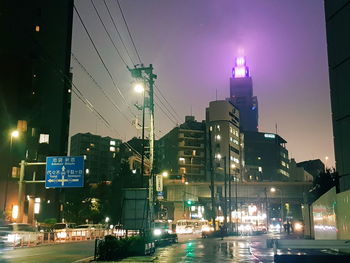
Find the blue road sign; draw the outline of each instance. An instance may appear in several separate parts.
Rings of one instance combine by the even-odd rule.
[[[60,156],[56,157],[46,157],[46,165],[45,188],[55,188],[78,187],[83,187],[84,183],[84,160],[83,156]]]

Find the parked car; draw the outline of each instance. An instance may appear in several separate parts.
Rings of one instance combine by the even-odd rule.
[[[72,232],[76,225],[75,223],[56,223],[53,227],[53,231],[55,234],[55,240],[65,240],[71,238]]]
[[[38,244],[42,242],[43,242],[43,233],[39,232],[37,228],[27,224],[20,224],[12,223],[14,224],[2,225],[0,227],[0,245],[3,246],[18,246],[23,245]]]

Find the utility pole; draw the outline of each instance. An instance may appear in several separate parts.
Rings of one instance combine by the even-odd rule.
[[[214,186],[215,188],[214,181],[214,172],[213,165],[212,146],[212,138],[210,128],[209,129],[209,152],[210,178],[210,186],[211,196],[212,214],[212,218],[214,230],[216,230],[216,225],[215,221],[216,217],[215,204],[215,199]]]
[[[142,135],[143,139],[142,144],[142,148],[144,149],[144,142],[145,113],[145,109],[148,108],[150,125],[149,138],[150,156],[149,161],[150,169],[149,184],[148,188],[149,208],[149,214],[150,222],[149,226],[150,228],[154,218],[154,204],[155,200],[154,189],[155,182],[154,169],[154,80],[157,79],[157,75],[153,74],[153,67],[150,63],[149,67],[145,67],[142,63],[140,66],[136,66],[133,68],[128,68],[133,78],[148,84],[148,99],[146,104],[146,96],[145,98],[146,87],[144,87],[144,93],[143,116],[143,130]],[[143,179],[144,173],[144,163],[141,163],[141,175]],[[144,162],[144,150],[141,158],[142,158]]]
[[[141,152],[141,166],[140,187],[143,188],[143,184],[144,168],[144,161],[145,143],[145,137],[144,139],[145,133],[145,102],[146,104],[145,97],[145,92],[143,92],[143,98],[142,115],[142,134],[141,141],[142,145]]]
[[[45,183],[45,180],[36,181],[34,177],[33,179],[35,180],[31,181],[26,181],[24,180],[25,174],[25,167],[28,166],[42,166],[46,165],[46,162],[29,163],[24,161],[25,160],[21,160],[20,164],[20,172],[18,194],[18,216],[17,221],[18,223],[22,223],[23,219],[24,208],[23,204],[24,200],[23,199],[23,195],[25,183]]]
[[[265,193],[265,198],[266,214],[266,228],[268,232],[269,229],[269,218],[268,203],[267,190],[266,186],[264,189]]]

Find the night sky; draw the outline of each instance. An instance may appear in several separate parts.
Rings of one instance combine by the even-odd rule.
[[[153,64],[158,77],[156,84],[176,111],[175,118],[168,113],[171,120],[160,111],[159,106],[166,110],[156,98],[156,136],[159,138],[173,128],[177,122],[182,123],[185,115],[193,114],[197,120],[205,119],[205,108],[211,100],[223,99],[229,96],[229,80],[235,57],[242,54],[246,56],[254,87],[254,95],[258,96],[259,104],[259,130],[265,132],[274,132],[277,122],[278,134],[288,141],[287,146],[291,157],[296,158],[296,162],[318,158],[325,160],[325,156],[329,156],[327,166],[332,166],[334,162],[325,31],[323,0],[175,0],[119,0],[144,65]],[[70,131],[71,135],[81,132],[89,132],[125,140],[141,134],[130,124],[133,117],[129,110],[140,116],[133,104],[140,100],[140,95],[135,94],[131,86],[131,77],[109,40],[89,0],[76,0],[75,4],[101,55],[129,106],[122,99],[102,65],[75,13],[74,20],[72,52],[120,109],[116,110],[84,72],[76,61],[72,59],[72,65],[75,84],[89,101],[110,123],[113,128],[108,128],[83,104],[73,95],[72,111]],[[93,0],[112,38],[129,65],[132,66],[118,37],[102,0]],[[115,20],[133,60],[137,59],[115,0],[105,0]],[[163,99],[164,104],[171,110]]]

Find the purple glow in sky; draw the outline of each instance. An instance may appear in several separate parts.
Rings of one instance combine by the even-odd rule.
[[[232,74],[234,78],[240,78],[249,77],[249,70],[247,66],[246,65],[246,61],[245,57],[237,57],[235,60],[235,66],[233,69],[233,74]]]
[[[259,131],[274,133],[277,125],[278,133],[288,141],[287,146],[291,156],[298,161],[319,158],[323,160],[328,156],[327,167],[334,164],[325,31],[323,0],[306,1],[302,0],[179,0],[175,1],[157,0],[119,0],[122,6],[141,57],[145,65],[152,63],[158,76],[157,85],[177,112],[173,117],[165,110],[173,122],[159,108],[163,106],[156,97],[156,134],[158,138],[174,127],[176,122],[184,122],[184,116],[193,113],[198,121],[205,118],[205,108],[218,94],[218,99],[223,99],[229,96],[229,82],[236,57],[247,57],[254,87],[254,95],[258,96],[259,104]],[[100,52],[125,98],[126,102],[119,95],[101,64],[76,16],[74,20],[73,53],[101,85],[118,106],[120,111],[113,107],[85,74],[76,61],[72,60],[72,64],[75,84],[79,86],[87,98],[110,123],[111,129],[106,127],[83,105],[73,96],[71,127],[70,135],[80,132],[90,132],[125,139],[140,135],[140,131],[131,125],[131,121],[140,114],[133,105],[142,98],[132,90],[130,75],[116,53],[96,15],[90,1],[76,0],[75,2]],[[134,61],[138,61],[114,0],[105,0]],[[123,57],[127,59],[127,54],[118,38],[103,1],[93,1]],[[135,114],[129,114],[131,107]]]

